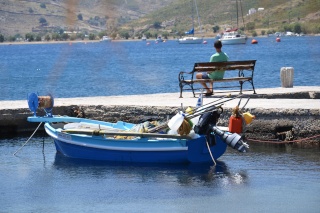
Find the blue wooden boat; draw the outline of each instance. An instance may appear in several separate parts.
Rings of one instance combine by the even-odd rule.
[[[210,127],[210,132],[214,134],[209,133],[210,141],[207,135],[196,134],[183,136],[159,133],[144,133],[133,131],[139,124],[126,123],[121,121],[114,123],[88,119],[65,116],[55,116],[51,115],[51,110],[53,106],[53,99],[50,107],[43,107],[48,114],[45,116],[37,116],[36,111],[40,102],[44,103],[44,101],[38,101],[37,95],[33,94],[29,98],[29,108],[34,112],[34,116],[27,117],[29,122],[45,122],[44,127],[47,134],[53,138],[57,152],[59,152],[68,157],[73,158],[110,161],[123,162],[171,163],[198,163],[211,162],[222,156],[225,152],[228,145],[240,151],[245,152],[247,148],[239,135],[221,131],[214,125]]]

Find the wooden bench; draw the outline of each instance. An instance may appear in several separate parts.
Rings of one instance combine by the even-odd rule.
[[[238,61],[216,62],[205,62],[195,63],[192,72],[179,72],[179,76],[180,98],[182,98],[182,94],[183,90],[192,90],[194,96],[195,98],[195,90],[199,89],[203,89],[203,87],[199,88],[194,88],[194,83],[198,83],[205,82],[203,83],[222,82],[230,82],[234,81],[239,82],[239,85],[234,86],[216,87],[214,88],[229,88],[240,87],[240,94],[242,94],[243,88],[243,83],[248,82],[251,84],[253,93],[256,94],[253,82],[254,71],[256,60],[248,60],[244,61]],[[220,71],[218,70],[231,71],[236,71],[237,75],[235,77],[225,77],[220,80],[206,79],[196,79],[196,73],[201,72],[209,72]],[[188,86],[188,89],[183,87]],[[225,72],[225,76],[226,76],[227,72]]]

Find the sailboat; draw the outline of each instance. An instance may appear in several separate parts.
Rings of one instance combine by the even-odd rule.
[[[237,28],[228,29],[224,32],[222,36],[219,40],[221,41],[223,45],[234,44],[246,44],[247,38],[247,36],[242,34],[238,31],[238,10],[239,12],[238,5],[238,0],[236,0],[237,14]],[[240,2],[241,5],[241,0],[239,0]]]
[[[193,11],[194,5],[196,8],[197,15],[198,17],[198,21],[200,29],[200,31],[202,31],[199,17],[197,5],[196,0],[194,0],[194,4],[192,4],[192,28],[184,34],[189,35],[182,38],[178,39],[179,44],[199,44],[203,43],[203,37],[195,37],[194,34],[194,18]]]

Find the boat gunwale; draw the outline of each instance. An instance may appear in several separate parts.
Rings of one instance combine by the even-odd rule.
[[[81,135],[68,134],[61,132],[54,128],[48,123],[46,123],[45,128],[45,130],[49,136],[61,142],[86,147],[98,149],[117,151],[170,151],[186,151],[188,150],[188,146],[180,143],[180,140],[170,141],[171,142],[182,145],[180,147],[176,146],[163,148],[164,147],[139,147],[127,146],[129,147],[113,146],[101,145],[83,142],[78,142],[72,139],[72,137],[84,137],[82,136],[84,135],[80,136]],[[160,142],[164,142],[166,140],[160,140]],[[157,142],[151,141],[149,143],[155,143]],[[105,138],[104,140],[106,141],[109,139]],[[118,144],[121,145],[121,143]],[[181,139],[184,140],[186,139]],[[137,141],[132,141],[135,142]]]

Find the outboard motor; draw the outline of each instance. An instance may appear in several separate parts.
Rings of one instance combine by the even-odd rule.
[[[249,147],[249,145],[243,141],[241,136],[239,134],[235,133],[231,134],[223,131],[218,128],[217,128],[216,124],[222,112],[223,111],[215,110],[211,112],[207,112],[200,116],[198,123],[194,128],[195,133],[202,135],[206,135],[205,136],[207,140],[210,145],[215,145],[215,139],[214,135],[210,134],[213,132],[215,134],[219,135],[224,142],[228,145],[234,149],[238,150],[240,152],[246,152]]]
[[[247,150],[249,147],[249,145],[243,141],[241,136],[239,134],[235,133],[231,134],[226,133],[219,129],[215,126],[213,126],[212,129],[213,132],[221,137],[222,140],[228,145],[234,149],[238,150],[240,152],[247,152]]]
[[[215,126],[218,121],[219,118],[222,111],[218,110],[213,110],[215,111],[207,112],[201,115],[199,119],[198,124],[194,126],[194,132],[200,135],[205,135],[206,139],[211,147],[216,144],[215,137],[215,136],[211,134],[212,132],[212,127]]]

